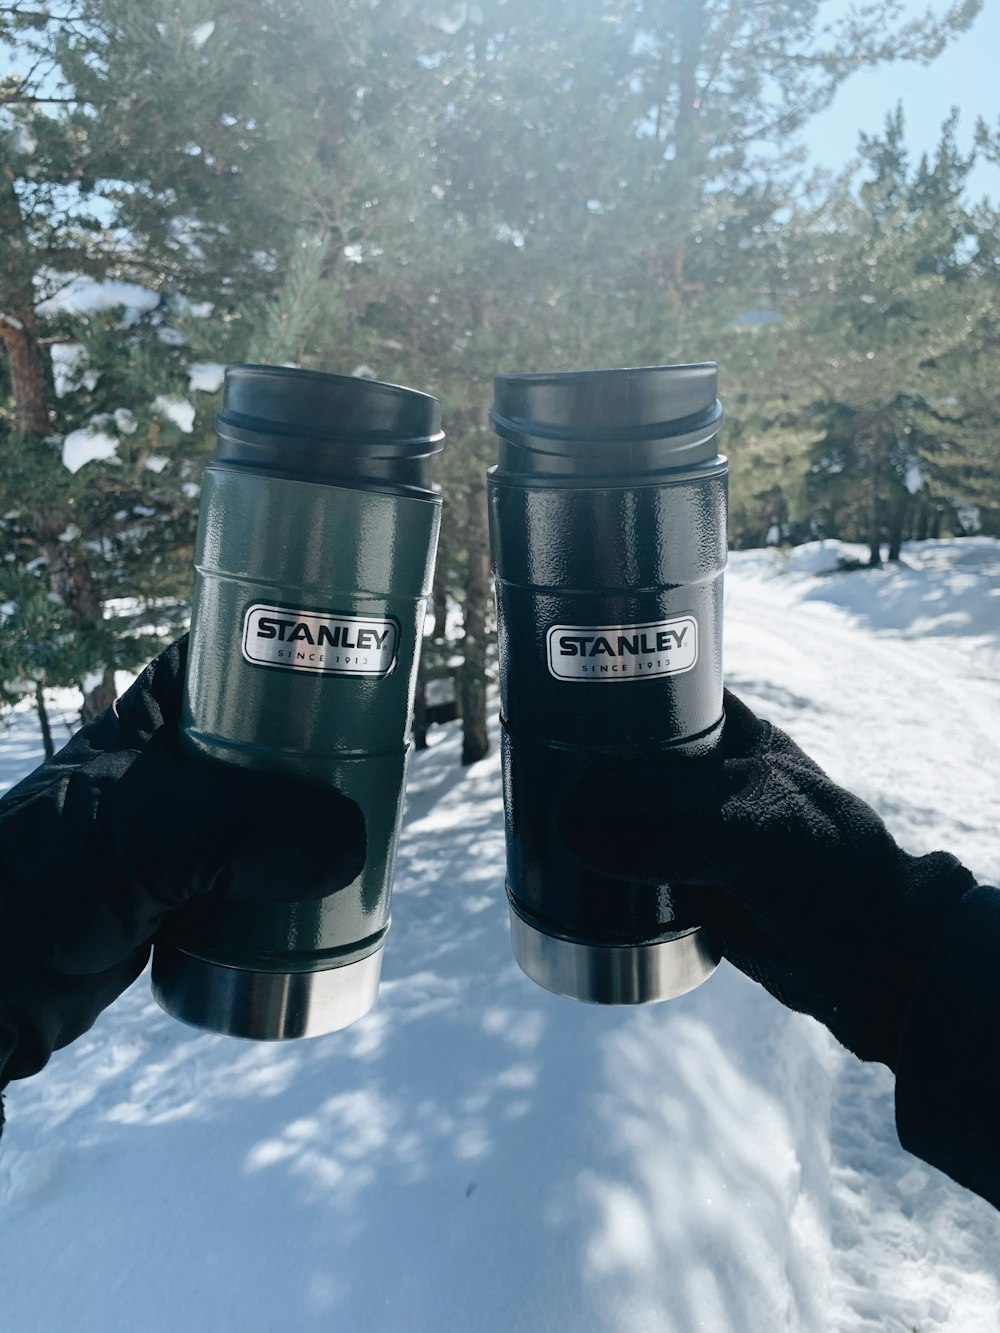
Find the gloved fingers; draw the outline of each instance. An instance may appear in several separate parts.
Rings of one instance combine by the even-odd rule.
[[[112,788],[100,813],[108,843],[124,857],[130,877],[145,888],[159,909],[179,906],[195,895],[217,890],[245,900],[288,901],[327,896],[354,880],[364,865],[367,848],[365,820],[358,804],[332,786],[286,774],[273,773],[183,756],[176,760],[154,743]]]
[[[878,813],[861,799],[838,785],[813,764],[803,765],[798,754],[789,751],[758,760],[756,777],[726,801],[722,811],[723,840],[734,849],[743,849],[747,872],[732,882],[735,892],[745,880],[755,894],[801,882],[804,873],[813,881],[872,874],[889,875],[899,850]]]
[[[160,741],[176,748],[176,730],[181,714],[189,635],[185,634],[169,646],[147,665],[130,687],[115,702],[110,711],[118,724],[113,748],[143,750],[159,732],[167,732]]]
[[[768,751],[776,735],[782,744],[787,739],[753,714],[740,700],[726,691],[726,720],[721,747],[709,756],[694,758],[665,751],[605,768],[599,788],[585,773],[570,791],[558,816],[562,837],[571,852],[586,863],[616,877],[653,884],[669,881],[684,885],[715,884],[728,889],[741,879],[748,850],[739,816],[744,804],[772,781],[772,759]],[[783,811],[775,819],[779,824],[786,818]],[[730,822],[731,808],[737,816]]]
[[[714,758],[687,760],[662,756],[605,770],[605,781],[598,790],[586,774],[567,792],[558,815],[559,834],[574,856],[605,874],[648,884],[718,882],[716,859],[722,827],[721,810],[726,781],[721,762]]]
[[[743,760],[761,760],[769,763],[781,758],[814,774],[825,776],[820,766],[795,743],[784,731],[770,723],[757,717],[747,705],[729,690],[724,690],[724,724],[720,748],[721,757],[726,761]]]
[[[355,802],[329,785],[196,758],[181,752],[178,731],[188,651],[188,635],[184,635],[156,658],[116,705],[122,740],[142,750],[131,771],[112,788],[120,845],[135,848],[135,866],[140,882],[148,885],[162,906],[179,905],[192,896],[214,890],[244,901],[299,901],[331,895],[354,880],[365,864],[367,846],[364,816]],[[163,839],[162,828],[149,825],[158,815],[159,797],[174,829],[174,837]],[[147,847],[134,831],[148,827]]]
[[[781,967],[785,954],[784,946],[754,916],[747,908],[731,895],[722,890],[706,887],[698,889],[702,923],[707,926],[720,945],[724,957],[735,967],[753,980],[764,984],[762,979]]]
[[[723,693],[724,722],[721,745],[723,756],[727,758],[749,758],[759,752],[767,743],[771,729],[769,723],[757,717],[739,697],[726,688]]]
[[[330,786],[294,777],[187,759],[175,764],[165,760],[165,771],[154,778],[144,769],[155,753],[150,752],[114,787],[108,845],[124,853],[127,888],[105,897],[107,913],[97,930],[88,931],[96,949],[99,940],[114,940],[116,928],[121,939],[151,939],[171,910],[209,892],[245,902],[278,903],[311,900],[338,892],[359,876],[368,854],[364,815],[355,801]],[[162,826],[164,808],[168,812],[175,836],[164,840]],[[164,803],[147,804],[150,793],[161,789]]]
[[[17,825],[0,838],[0,853],[7,850],[10,867],[0,899],[0,926],[16,938],[27,955],[46,967],[68,975],[88,974],[111,966],[153,937],[167,913],[195,896],[216,890],[244,900],[281,902],[322,897],[342,889],[359,875],[367,855],[364,814],[353,800],[328,786],[291,777],[172,757],[155,742],[118,777],[113,752],[102,755],[55,790],[42,793],[19,813]],[[86,828],[86,856],[80,856],[80,836],[62,837],[63,820],[70,829]],[[46,847],[35,869],[33,848]]]
[[[197,893],[220,892],[230,899],[259,902],[286,902],[318,899],[339,891],[357,878],[366,863],[367,833],[363,811],[354,800],[330,786],[246,770],[242,775],[236,815],[213,829],[211,842],[202,859],[204,870],[193,890]]]

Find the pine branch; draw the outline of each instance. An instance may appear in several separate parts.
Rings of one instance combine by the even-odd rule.
[[[287,278],[275,300],[267,304],[260,334],[251,344],[250,359],[279,364],[298,358],[315,322],[319,308],[319,289],[325,261],[330,245],[329,236],[318,240],[302,241],[293,253]]]
[[[0,95],[0,106],[20,104],[35,105],[51,104],[66,105],[83,105],[85,100],[77,97],[60,97],[42,96],[26,93],[21,93],[14,95]]]

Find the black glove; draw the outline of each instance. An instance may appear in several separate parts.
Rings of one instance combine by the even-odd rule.
[[[366,851],[364,818],[357,804],[328,786],[191,758],[179,748],[178,733],[187,639],[163,652],[104,716],[81,730],[67,746],[0,800],[0,1084],[36,1072],[55,1049],[78,1037],[143,969],[151,940],[167,913],[196,895],[218,890],[239,898],[275,901],[287,886],[297,899],[326,896],[350,883],[363,867]],[[282,870],[290,841],[300,849],[293,881]]]
[[[609,772],[599,797],[581,790],[566,804],[562,832],[575,854],[604,871],[632,881],[703,886],[705,924],[718,933],[728,960],[790,1008],[813,1015],[861,1059],[882,1061],[893,1069],[902,1022],[922,963],[949,909],[976,881],[954,857],[941,851],[917,858],[902,852],[873,808],[837,785],[781,731],[760,719],[727,691],[721,748],[707,759],[659,759]]]

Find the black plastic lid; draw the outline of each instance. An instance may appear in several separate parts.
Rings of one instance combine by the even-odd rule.
[[[504,472],[564,477],[633,475],[692,467],[717,460],[715,438],[724,413],[717,397],[717,365],[712,363],[570,372],[550,372],[497,375],[490,421],[501,441],[499,467]]]
[[[223,405],[217,420],[218,442],[213,462],[220,465],[313,482],[367,486],[382,489],[431,492],[431,457],[443,448],[439,401],[430,395],[401,386],[352,377],[291,368],[256,365],[234,365],[226,370]]]

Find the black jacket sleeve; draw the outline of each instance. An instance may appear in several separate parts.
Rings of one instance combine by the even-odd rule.
[[[907,1149],[1000,1208],[1000,889],[980,886],[965,893],[950,912],[924,964],[904,1021],[896,1061],[896,1119],[900,1142]]]

